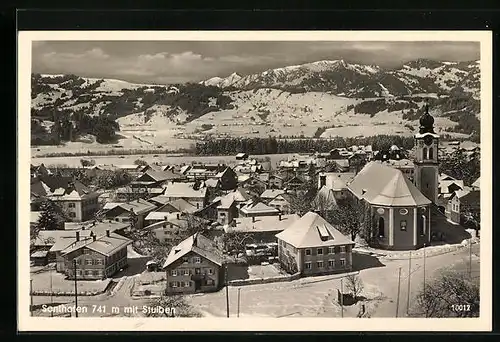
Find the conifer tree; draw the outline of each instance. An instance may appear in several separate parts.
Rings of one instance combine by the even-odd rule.
[[[57,211],[55,206],[51,201],[46,201],[41,204],[41,213],[37,223],[38,230],[58,230],[61,224],[61,220],[60,216]]]

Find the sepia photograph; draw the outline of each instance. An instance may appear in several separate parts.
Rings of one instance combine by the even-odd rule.
[[[490,32],[433,31],[355,32],[223,32],[45,32],[20,32],[18,56],[18,152],[19,156],[18,305],[20,324],[28,330],[152,329],[157,330],[484,330],[491,329],[492,250],[491,191],[492,52]]]

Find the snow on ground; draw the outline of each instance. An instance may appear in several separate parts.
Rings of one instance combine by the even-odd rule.
[[[92,156],[88,158],[95,160],[97,165],[133,165],[135,160],[140,159],[150,163],[158,163],[162,165],[166,165],[175,164],[173,165],[190,164],[193,162],[199,162],[213,164],[224,163],[228,164],[237,162],[236,161],[234,156],[176,156],[160,154],[157,156],[150,154],[145,155],[126,155],[121,158],[118,156]],[[47,166],[54,165],[67,165],[71,167],[81,167],[80,160],[85,157],[80,156],[76,157],[33,157],[30,162],[35,165],[38,165],[42,163]],[[273,155],[259,155],[258,158],[264,158],[269,157],[273,166],[277,164],[280,160],[285,160],[294,154],[277,154]]]
[[[38,273],[32,273],[31,275],[33,290],[34,292],[61,293],[74,293],[74,288],[75,284],[74,281],[65,279],[65,275],[59,273],[54,270],[48,270]],[[108,286],[111,279],[106,279],[104,280],[93,280],[77,281],[78,293],[89,292],[102,292]]]
[[[127,245],[127,258],[143,258],[146,257],[138,253],[129,245],[128,247]]]

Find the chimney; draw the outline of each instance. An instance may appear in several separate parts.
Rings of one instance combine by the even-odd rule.
[[[80,239],[80,233],[78,230],[76,233],[76,241],[79,241]]]
[[[280,212],[279,217],[279,221],[283,220],[282,219],[282,215]]]
[[[198,201],[196,204],[197,209],[199,209],[200,204],[199,203]]]
[[[255,222],[255,216],[252,217],[252,222]]]
[[[94,242],[95,240],[96,242],[96,235],[94,235],[92,237]]]
[[[106,236],[109,237],[110,237],[110,230],[108,230],[110,229],[106,230]]]
[[[176,217],[177,215],[177,219],[180,219],[180,213],[177,213]]]
[[[92,226],[95,226],[96,225],[96,221],[94,220],[92,224]]]
[[[193,246],[197,246],[197,234],[195,234],[193,238]]]

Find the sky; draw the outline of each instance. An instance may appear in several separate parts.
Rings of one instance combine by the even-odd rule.
[[[35,41],[32,46],[32,72],[47,74],[75,74],[83,77],[112,78],[138,83],[166,84],[173,83],[196,82],[217,76],[226,77],[235,72],[244,75],[265,71],[269,69],[323,60],[343,59],[347,62],[363,64],[378,65],[382,67],[397,67],[408,61],[422,58],[445,61],[465,61],[478,60],[480,47],[478,42],[404,42],[316,41],[273,42],[187,41]]]

